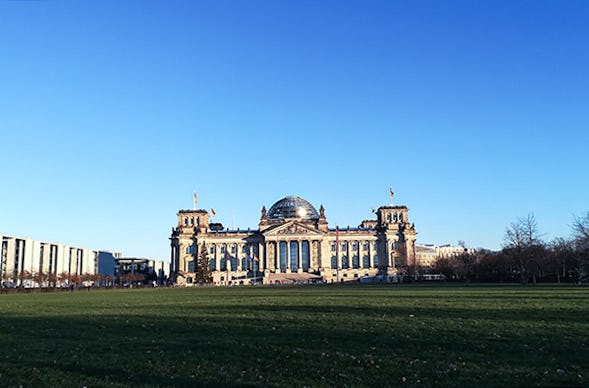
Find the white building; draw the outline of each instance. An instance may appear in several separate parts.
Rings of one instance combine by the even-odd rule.
[[[448,244],[438,246],[434,244],[416,244],[416,259],[417,265],[424,267],[431,267],[438,258],[450,258],[465,253],[472,254],[476,252],[474,248],[459,246],[455,246]]]
[[[44,242],[25,237],[16,237],[4,235],[0,235],[1,246],[0,251],[0,279],[3,285],[17,285],[30,286],[39,283],[32,280],[37,276],[44,279],[42,283],[54,282],[61,277],[87,274],[94,275],[99,274],[99,251],[86,248],[74,247],[59,243]]]

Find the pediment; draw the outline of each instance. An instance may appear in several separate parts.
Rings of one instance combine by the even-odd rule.
[[[320,235],[321,233],[314,228],[304,224],[295,221],[291,221],[284,224],[275,226],[268,229],[263,232],[264,236],[273,236],[296,235]]]

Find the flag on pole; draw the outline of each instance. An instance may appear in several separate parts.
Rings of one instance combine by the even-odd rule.
[[[392,191],[392,187],[390,187],[390,197],[393,198],[394,194],[393,189]]]
[[[336,246],[339,246],[340,245],[339,238],[339,228],[340,227],[336,226]]]
[[[212,207],[211,209],[211,214],[213,217],[217,214],[216,213]]]
[[[193,208],[196,209],[196,205],[198,201],[198,198],[196,193],[194,190],[193,195]]]

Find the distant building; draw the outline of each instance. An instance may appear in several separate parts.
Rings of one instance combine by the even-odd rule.
[[[433,265],[438,257],[435,245],[431,244],[416,244],[415,250],[416,258],[416,262],[418,266],[425,267],[429,267]]]
[[[46,286],[54,284],[58,285],[68,283],[69,279],[74,276],[94,275],[115,276],[115,261],[122,256],[121,253],[102,250],[95,250],[70,246],[60,243],[43,242],[26,237],[16,237],[4,235],[0,235],[0,279],[3,286],[20,286],[29,287]],[[170,265],[166,263],[165,268]]]
[[[119,252],[114,253],[109,251],[99,251],[98,256],[98,273],[101,275],[115,276],[115,260],[121,258],[122,254]]]
[[[415,250],[416,258],[416,262],[418,266],[427,267],[432,267],[438,258],[447,258],[460,255],[460,254],[467,253],[471,254],[475,252],[474,248],[459,246],[455,246],[448,244],[438,246],[434,244],[416,244]]]
[[[158,284],[164,284],[167,282],[169,273],[169,262],[166,262],[144,258],[121,257],[115,259],[114,270],[115,279],[121,284],[127,281],[155,282]],[[131,278],[127,275],[137,275],[133,278]]]
[[[36,275],[43,274],[48,278],[53,277],[58,277],[65,274],[70,275],[98,274],[98,251],[85,248],[73,247],[64,244],[44,242],[27,238],[0,235],[1,242],[0,255],[0,278],[3,285],[28,286],[33,284],[32,278]]]
[[[356,280],[367,277],[396,275],[405,271],[408,265],[413,265],[415,258],[414,246],[416,234],[414,226],[409,220],[407,206],[381,206],[375,211],[376,219],[362,221],[357,228],[329,228],[323,205],[317,210],[313,205],[301,197],[289,196],[274,203],[268,211],[263,206],[258,228],[254,230],[246,229],[228,230],[218,223],[210,223],[210,214],[205,210],[180,210],[177,215],[179,220],[171,235],[171,278],[179,285],[190,285],[194,282],[200,251],[205,249],[209,266],[216,284],[247,284],[254,281],[263,283],[320,281],[337,282]]]

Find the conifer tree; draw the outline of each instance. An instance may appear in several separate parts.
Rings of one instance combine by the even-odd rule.
[[[212,276],[210,268],[209,263],[208,255],[205,243],[202,243],[198,259],[196,274],[195,278],[195,282],[199,284],[208,284],[212,283]]]

